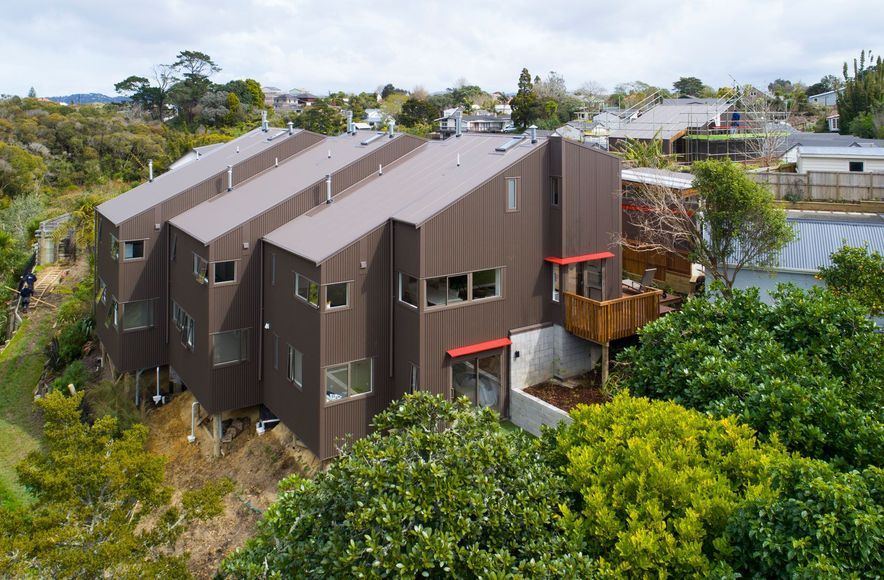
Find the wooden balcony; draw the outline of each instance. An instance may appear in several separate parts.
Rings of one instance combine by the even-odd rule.
[[[659,290],[653,289],[639,294],[631,295],[612,300],[598,301],[571,293],[565,292],[565,327],[567,331],[581,338],[606,346],[610,341],[631,336],[642,326],[657,319],[660,315],[660,300],[663,293]]]

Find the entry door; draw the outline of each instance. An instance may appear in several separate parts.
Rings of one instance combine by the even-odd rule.
[[[604,299],[603,290],[603,264],[599,261],[583,262],[579,266],[578,281],[579,289],[578,294],[596,300],[600,301]]]
[[[503,405],[502,355],[498,353],[492,355],[480,356],[473,358],[458,360],[452,364],[452,398],[465,396],[476,406],[491,408],[501,414]]]

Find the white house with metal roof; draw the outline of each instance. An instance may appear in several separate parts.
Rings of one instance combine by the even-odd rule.
[[[771,302],[770,292],[774,291],[780,283],[791,283],[805,289],[815,286],[824,286],[823,282],[816,278],[820,267],[831,265],[830,255],[845,245],[856,247],[868,246],[870,250],[884,253],[884,216],[877,214],[790,211],[787,219],[797,237],[778,254],[775,266],[769,270],[750,266],[743,269],[736,276],[734,287],[741,289],[759,287],[762,300]]]
[[[796,173],[803,174],[811,171],[830,172],[884,173],[884,147],[867,147],[861,146],[839,147],[809,147],[801,146],[797,148],[796,164]]]

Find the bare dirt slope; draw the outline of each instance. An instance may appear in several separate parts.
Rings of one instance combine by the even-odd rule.
[[[197,578],[211,578],[223,557],[241,545],[255,532],[260,513],[276,499],[277,483],[291,473],[312,474],[318,467],[311,454],[294,443],[290,432],[281,426],[261,436],[257,435],[254,428],[256,415],[251,416],[250,426],[229,443],[223,445],[223,458],[212,459],[212,443],[208,429],[210,421],[197,428],[197,441],[191,445],[186,439],[190,431],[191,404],[194,399],[188,392],[176,396],[166,405],[148,412],[145,422],[150,429],[149,450],[167,457],[166,483],[174,488],[176,500],[183,491],[197,488],[212,480],[227,477],[234,481],[235,491],[225,499],[225,511],[219,518],[198,525],[184,534],[176,549],[190,552],[190,569]],[[233,416],[247,416],[244,412]]]

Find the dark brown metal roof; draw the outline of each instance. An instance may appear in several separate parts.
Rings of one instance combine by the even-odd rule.
[[[163,202],[168,200],[190,187],[212,177],[225,170],[228,165],[234,165],[258,154],[290,137],[285,129],[272,128],[267,132],[256,129],[244,135],[202,154],[198,160],[169,171],[156,177],[152,182],[148,181],[98,206],[98,212],[117,225]],[[301,130],[295,130],[292,135],[297,135]],[[271,142],[267,138],[277,136]]]
[[[541,147],[546,140],[533,144],[526,138],[506,153],[495,152],[496,147],[511,140],[510,136],[473,134],[447,140],[429,142],[385,169],[383,175],[370,178],[336,197],[334,203],[316,208],[268,234],[265,239],[271,243],[319,264],[391,219],[419,226],[520,159]],[[458,154],[461,165],[457,166]]]
[[[313,146],[295,155],[279,165],[238,186],[233,190],[214,197],[169,220],[171,224],[206,244],[253,218],[261,215],[292,196],[311,186],[329,174],[333,174],[362,157],[392,141],[386,135],[367,145],[361,145],[364,135],[344,135],[327,138]]]

